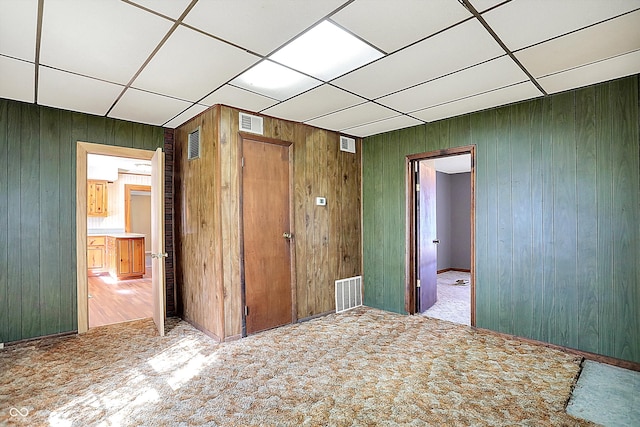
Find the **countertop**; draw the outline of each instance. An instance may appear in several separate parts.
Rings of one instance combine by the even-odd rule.
[[[96,233],[90,233],[87,235],[88,237],[97,236],[103,236],[117,238],[144,238],[145,236],[144,234],[138,233],[123,233],[125,232],[117,233],[110,233],[108,232],[104,233],[100,233],[94,232]]]

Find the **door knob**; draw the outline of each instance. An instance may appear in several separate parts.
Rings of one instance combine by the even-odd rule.
[[[439,244],[440,242],[440,240],[438,239],[434,239],[432,242],[432,243]]]
[[[290,239],[292,238],[292,234],[289,232],[284,232],[282,236],[284,236],[282,237],[286,239]]]

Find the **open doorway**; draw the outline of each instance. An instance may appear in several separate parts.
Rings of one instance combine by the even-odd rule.
[[[429,316],[462,324],[475,325],[474,230],[474,204],[475,172],[474,163],[475,147],[470,146],[413,155],[407,157],[407,248],[408,257],[405,308],[409,314],[421,313]]]
[[[149,160],[93,154],[87,154],[87,240],[88,278],[88,315],[90,328],[151,317],[153,313],[151,260],[150,255],[151,223],[151,164]]]
[[[77,142],[76,207],[78,322],[78,333],[86,332],[90,327],[140,318],[153,317],[160,335],[164,335],[165,300],[164,271],[164,183],[163,175],[164,159],[161,149],[151,151]],[[125,188],[127,184],[143,186],[145,190],[150,190],[150,201],[151,269],[147,268],[145,252],[145,233],[134,233],[125,229]],[[103,167],[116,158],[117,165],[110,178],[90,175],[90,159],[93,154],[102,156],[97,163]],[[99,278],[98,287],[92,287],[92,278]],[[107,299],[98,302],[98,296]],[[143,312],[136,305],[145,307]],[[122,165],[126,161],[132,165]],[[104,320],[99,320],[101,314]]]

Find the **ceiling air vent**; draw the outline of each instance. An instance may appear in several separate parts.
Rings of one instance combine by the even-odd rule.
[[[355,153],[356,151],[355,139],[344,136],[340,136],[340,150],[346,152]]]
[[[250,132],[262,135],[263,133],[263,118],[261,117],[255,116],[240,112],[239,114],[240,120],[240,131]]]
[[[200,157],[200,126],[188,135],[188,160],[196,159]]]

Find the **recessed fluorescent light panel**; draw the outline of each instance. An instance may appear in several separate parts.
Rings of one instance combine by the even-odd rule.
[[[270,59],[297,70],[325,81],[333,79],[361,66],[371,62],[383,56],[383,53],[329,21],[323,21],[272,55]]]
[[[279,100],[284,100],[321,84],[321,82],[317,80],[280,65],[267,60],[266,59],[248,70],[230,82],[232,85]]]

